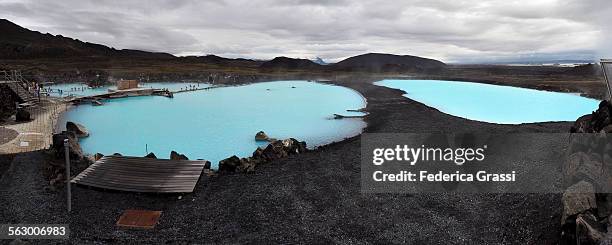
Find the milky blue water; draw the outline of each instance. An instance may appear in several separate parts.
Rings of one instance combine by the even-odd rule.
[[[573,121],[582,115],[590,113],[598,107],[599,101],[583,97],[573,94],[535,90],[515,87],[456,81],[424,80],[385,80],[374,83],[378,85],[402,90],[407,93],[404,96],[422,103],[448,114],[479,121],[507,124],[513,124],[552,121]]]
[[[116,89],[116,86],[112,85],[95,88],[88,88],[87,84],[75,83],[63,83],[61,84],[53,84],[45,87],[45,89],[50,89],[49,94],[52,96],[57,97],[76,96],[76,97],[97,95],[101,94],[108,93],[108,89]],[[145,88],[167,89],[171,91],[176,91],[185,90],[192,86],[196,88],[204,88],[209,87],[212,85],[205,83],[183,82],[179,83],[161,82],[154,82],[152,83],[142,83],[138,86]],[[60,90],[63,92],[60,95]]]
[[[258,146],[264,147],[266,143],[254,141],[254,135],[262,129],[271,137],[282,139],[292,137],[307,142],[309,147],[326,144],[359,134],[365,125],[362,119],[356,118],[337,120],[330,119],[334,113],[349,115],[360,114],[347,112],[346,109],[359,109],[365,107],[365,101],[362,96],[353,90],[343,87],[304,81],[282,81],[261,83],[234,87],[223,87],[175,94],[174,99],[158,96],[133,97],[107,100],[103,106],[79,105],[68,111],[59,123],[64,126],[66,121],[73,121],[84,125],[90,130],[90,137],[81,139],[81,145],[85,152],[92,154],[99,152],[106,155],[117,152],[124,155],[143,156],[147,153],[145,149],[156,154],[160,158],[168,158],[171,149],[186,155],[191,159],[209,159],[215,167],[218,161],[235,154],[243,157],[250,156]]]

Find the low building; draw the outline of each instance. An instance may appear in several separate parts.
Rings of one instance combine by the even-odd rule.
[[[138,88],[138,83],[140,83],[136,80],[120,80],[118,81],[117,82],[117,88],[118,90],[122,90]]]

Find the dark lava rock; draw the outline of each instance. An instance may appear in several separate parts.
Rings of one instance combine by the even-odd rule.
[[[249,173],[254,172],[256,165],[256,163],[250,158],[242,158],[242,159],[234,155],[226,159],[220,161],[219,164],[219,172],[224,173],[231,173],[238,172]]]
[[[589,182],[582,181],[568,188],[564,193],[562,199],[564,209],[562,217],[562,222],[565,222],[568,217],[574,217],[579,214],[589,210],[595,210],[597,207],[595,195],[593,186]]]
[[[570,130],[571,133],[584,133],[588,131],[592,128],[590,124],[593,116],[591,114],[587,114],[578,118]]]
[[[89,136],[88,130],[83,125],[69,121],[66,124],[66,130],[69,131],[74,132],[78,138],[87,137]]]
[[[94,160],[96,161],[103,157],[104,157],[104,155],[100,153],[96,153],[94,156]]]
[[[239,172],[250,173],[255,171],[256,166],[267,163],[274,160],[286,157],[290,155],[302,153],[307,151],[305,142],[301,142],[292,138],[282,140],[275,140],[268,144],[265,149],[258,148],[253,152],[252,157],[242,159],[236,156],[230,157],[219,162],[219,172]]]
[[[18,102],[18,98],[16,94],[14,94],[12,90],[5,84],[0,84],[0,122],[4,121],[16,113],[16,103]]]
[[[286,157],[292,154],[297,154],[301,153],[306,152],[306,143],[298,141],[293,138],[282,140],[277,140],[272,142],[261,152],[261,156],[268,161],[269,161]]]
[[[171,151],[170,155],[170,159],[173,160],[189,160],[185,155],[177,153],[176,151]]]
[[[269,139],[269,138],[265,132],[261,131],[260,131],[256,133],[255,138],[256,141],[268,141]]]
[[[266,161],[270,161],[286,157],[288,156],[288,154],[284,149],[282,142],[277,140],[272,142],[266,146],[263,151],[262,156]]]
[[[612,117],[611,119],[612,111],[612,106],[607,100],[601,101],[597,110],[588,115],[585,115],[577,119],[570,131],[573,133],[593,133],[600,132],[608,126],[612,124]]]
[[[71,159],[76,159],[80,160],[83,159],[83,152],[78,142],[78,138],[74,132],[66,131],[62,131],[64,132],[58,134],[54,134],[52,138],[52,148],[55,153],[56,158],[60,159],[64,159],[65,155],[64,143],[64,139],[68,139],[69,149],[69,154]]]
[[[612,149],[608,133],[612,133],[612,106],[609,102],[604,100],[599,104],[598,109],[590,114],[578,118],[570,130],[572,134],[570,138],[569,156],[563,166],[564,181],[565,186],[570,186],[565,191],[562,198],[563,206],[562,222],[564,231],[562,237],[567,244],[594,244],[605,243],[609,240],[606,231],[611,230],[612,208],[612,193],[607,193],[612,187],[612,157],[610,153]]]
[[[27,110],[23,109],[18,109],[16,113],[16,121],[21,122],[25,121],[29,121],[31,120],[31,116],[29,112]]]
[[[149,153],[144,157],[147,158],[157,159],[156,155],[152,152],[150,153]]]
[[[261,147],[256,147],[258,148],[253,152],[252,157],[253,158],[261,158],[263,154],[263,149],[259,148]]]
[[[122,156],[122,154],[118,153],[114,153],[111,155],[116,156]]]
[[[583,214],[579,214],[576,219],[576,238],[577,244],[599,244],[604,238],[606,232],[605,227],[600,224],[595,216],[591,212],[587,212]]]
[[[564,165],[563,169],[565,185],[569,186],[582,180],[586,180],[592,183],[602,183],[600,179],[603,176],[600,176],[604,164],[602,158],[597,154],[592,153],[588,154],[584,152],[577,152],[570,155]]]
[[[307,151],[306,146],[306,142],[302,141],[299,141],[293,138],[289,138],[282,141],[284,149],[290,154],[296,154],[303,153]]]
[[[234,155],[230,157],[220,161],[219,164],[219,172],[236,172],[237,169],[241,162],[240,158]]]

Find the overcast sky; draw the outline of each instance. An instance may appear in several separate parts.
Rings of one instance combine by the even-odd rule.
[[[370,0],[365,1],[345,0],[332,1],[316,0],[238,0],[187,1],[159,0],[154,1],[68,0],[54,1],[0,0],[0,18],[6,18],[29,29],[72,37],[121,49],[125,48],[167,52],[177,55],[191,55],[214,54],[222,56],[268,59],[278,56],[306,58],[321,57],[328,61],[337,61],[343,58],[369,52],[378,52],[424,56],[450,62],[476,62],[539,59],[586,59],[612,55],[612,4],[607,0],[529,0],[523,1],[501,0],[420,0],[404,1]]]

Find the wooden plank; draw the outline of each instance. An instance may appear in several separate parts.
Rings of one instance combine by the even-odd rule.
[[[141,187],[126,187],[122,185],[105,184],[95,183],[88,183],[84,185],[105,189],[109,189],[123,191],[135,192],[162,193],[188,193],[193,192],[194,188],[181,187],[171,188],[165,188],[145,187],[147,188]]]
[[[120,217],[118,221],[116,222],[116,226],[124,228],[153,229],[158,222],[162,212],[160,211],[136,210],[126,210]]]
[[[155,159],[140,157],[106,156],[97,161],[70,181],[73,183],[107,189],[137,192],[173,193],[182,192],[193,192],[202,173],[206,161],[173,160],[163,159]]]

